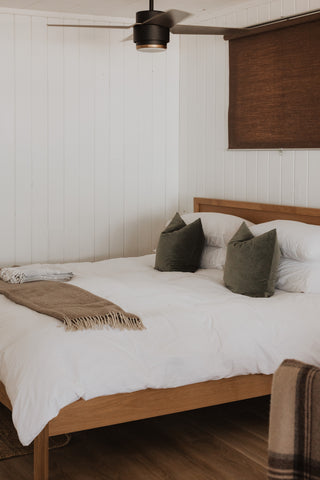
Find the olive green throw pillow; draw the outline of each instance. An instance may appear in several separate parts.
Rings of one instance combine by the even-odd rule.
[[[276,228],[259,236],[254,237],[244,221],[239,229],[230,241],[227,248],[227,254],[224,272],[224,282],[226,287],[235,293],[241,294],[254,297],[269,297],[273,295],[276,281],[277,273],[280,257],[280,250],[277,239]]]
[[[188,225],[184,222],[177,212],[174,217],[165,230],[161,233],[156,252],[155,269],[162,271],[172,271],[195,272],[199,267],[205,240],[200,218]]]

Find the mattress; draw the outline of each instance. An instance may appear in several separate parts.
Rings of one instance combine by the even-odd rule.
[[[170,388],[204,381],[257,373],[272,374],[284,358],[293,358],[320,366],[320,295],[287,293],[277,290],[272,298],[250,298],[232,293],[223,286],[221,271],[213,269],[199,270],[195,273],[161,272],[154,270],[154,254],[141,257],[115,259],[92,263],[76,263],[59,266],[75,273],[71,283],[110,300],[124,309],[140,316],[146,328],[142,331],[129,331],[106,329],[67,332],[58,320],[17,305],[0,295],[0,379],[4,384],[13,407],[13,421],[22,444],[28,445],[63,407],[81,398],[86,400],[99,396],[152,388]]]

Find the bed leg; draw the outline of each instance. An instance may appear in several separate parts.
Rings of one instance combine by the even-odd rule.
[[[49,463],[48,465],[49,457],[49,429],[48,424],[34,440],[34,480],[49,480]]]

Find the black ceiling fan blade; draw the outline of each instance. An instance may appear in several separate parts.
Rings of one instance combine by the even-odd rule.
[[[160,13],[156,15],[142,23],[143,25],[148,24],[152,24],[162,26],[169,28],[173,27],[175,25],[191,15],[190,13],[178,10],[173,9],[162,13]]]
[[[200,35],[225,35],[235,33],[245,32],[249,29],[245,28],[234,28],[222,27],[206,26],[184,25],[176,25],[171,28],[170,32],[174,34]]]
[[[119,29],[128,29],[134,26],[132,25],[92,25],[72,24],[47,24],[48,27],[67,27],[86,28],[100,28]]]

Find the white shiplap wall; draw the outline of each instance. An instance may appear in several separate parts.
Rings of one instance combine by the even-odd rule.
[[[192,211],[192,197],[199,196],[315,207],[320,207],[320,151],[231,151],[227,151],[228,73],[228,44],[220,37],[201,37],[181,36],[180,45],[180,172],[179,186],[181,211]],[[209,18],[207,23],[213,25],[244,26],[296,13],[320,8],[320,0],[275,0],[239,8],[225,15]]]
[[[47,28],[47,21],[61,23],[62,18],[48,18],[36,12],[0,13],[0,173],[1,177],[0,200],[0,265],[21,263],[90,260],[147,253],[155,247],[159,233],[166,219],[176,211],[178,202],[179,99],[179,41],[173,38],[166,55],[137,54],[133,43],[120,43],[127,31]],[[70,18],[64,20],[69,23],[88,22],[85,18]]]

